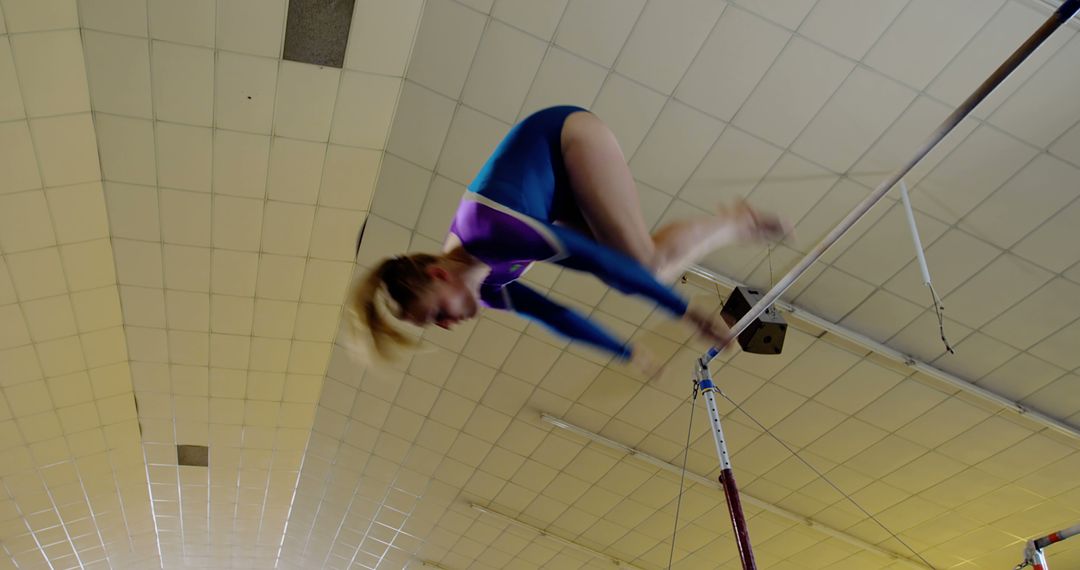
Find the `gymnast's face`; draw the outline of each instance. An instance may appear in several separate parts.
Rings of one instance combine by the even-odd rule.
[[[437,265],[432,265],[427,270],[431,280],[427,290],[417,296],[417,301],[407,310],[407,320],[419,326],[433,324],[449,331],[457,323],[473,318],[476,314],[478,309],[478,301],[459,278],[453,273]]]

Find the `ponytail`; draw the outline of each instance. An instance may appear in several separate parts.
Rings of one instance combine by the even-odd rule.
[[[426,272],[427,267],[439,260],[437,256],[419,253],[385,259],[359,281],[352,293],[349,306],[354,318],[354,325],[361,325],[367,329],[375,354],[385,360],[393,359],[397,349],[415,347],[417,342],[395,325],[391,316],[400,319],[405,311],[428,289],[430,279]],[[397,307],[389,306],[388,300],[392,300]]]

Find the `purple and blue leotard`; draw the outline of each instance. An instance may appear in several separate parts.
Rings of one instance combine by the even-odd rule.
[[[561,335],[605,349],[623,358],[630,358],[631,349],[605,330],[574,311],[552,301],[518,281],[533,262],[543,261],[594,274],[609,285],[625,293],[646,296],[676,315],[683,315],[688,304],[668,287],[660,283],[638,262],[571,229],[555,224],[558,214],[575,205],[561,151],[561,132],[564,121],[571,114],[585,109],[572,106],[558,106],[538,111],[513,127],[470,185],[460,204],[450,228],[467,252],[491,267],[491,272],[480,287],[481,302],[490,308],[513,311],[540,322]]]

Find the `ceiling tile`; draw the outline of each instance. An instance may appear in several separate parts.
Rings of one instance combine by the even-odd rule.
[[[647,4],[634,26],[613,67],[620,73],[665,94],[671,94],[688,68],[724,9],[725,4],[703,0],[680,0],[663,5]]]
[[[861,410],[856,416],[864,421],[891,432],[899,429],[927,411],[940,404],[948,398],[947,394],[915,380],[907,379],[897,385]]]
[[[25,253],[13,254],[7,254],[7,266],[14,290],[18,295],[19,300],[35,299],[60,295],[66,292],[67,288],[60,258],[56,248],[48,248]]]
[[[221,194],[257,198],[263,198],[265,194],[269,157],[270,137],[266,136],[234,132],[217,129],[214,136],[213,179],[213,190],[215,194]]]
[[[881,75],[862,68],[856,68],[803,131],[791,146],[792,150],[836,172],[846,172],[911,103],[915,96],[915,92]]]
[[[18,305],[13,304],[0,307],[0,349],[7,349],[30,344],[31,341],[27,327],[20,308]]]
[[[435,0],[425,3],[415,43],[412,48],[407,69],[408,79],[456,100],[460,95],[486,24],[486,17],[450,0]]]
[[[927,134],[937,127],[952,110],[935,100],[920,96],[885,132],[856,163],[849,175],[857,181],[873,189],[885,180],[888,174],[892,173],[898,164],[903,164],[911,158],[913,149],[917,149],[926,140]],[[913,187],[977,127],[977,123],[970,118],[964,120],[905,176],[907,184]]]
[[[123,325],[118,291],[115,284],[97,289],[72,293],[72,302],[76,318],[80,331],[95,330]],[[115,282],[115,274],[110,279]]]
[[[723,130],[723,123],[677,102],[672,102],[665,106],[629,163],[635,178],[655,188],[673,195],[678,193]]]
[[[214,51],[206,48],[187,46],[154,40],[151,50],[151,72],[154,113],[158,120],[176,122],[208,127],[213,125],[214,85]],[[225,55],[226,60],[233,56]]]
[[[108,223],[103,191],[101,183],[92,183],[59,188],[50,188],[45,191],[49,204],[58,242],[69,243],[108,237]]]
[[[1038,290],[1020,300],[1009,309],[983,327],[983,332],[1019,348],[1026,350],[1056,331],[1080,317],[1080,286],[1062,278],[1055,278]]]
[[[214,108],[215,125],[221,128],[232,129],[263,134],[271,134],[278,69],[278,60],[222,51],[218,51],[214,67],[216,78],[213,88],[215,93]]]
[[[903,379],[901,375],[866,360],[863,360],[841,376],[834,382],[816,395],[814,399],[826,405],[838,410],[853,414],[888,391]]]
[[[145,185],[154,185],[157,179],[153,121],[99,113],[95,114],[94,125],[97,135],[103,178],[110,181],[123,182]]]
[[[948,309],[951,316],[966,325],[979,327],[993,318],[1006,308],[1021,300],[1050,279],[1050,274],[1011,254],[1005,254],[987,265],[978,273],[943,299],[943,303]]]
[[[6,253],[40,248],[55,245],[56,237],[53,231],[46,196],[44,190],[34,190],[15,194],[0,195],[0,247]]]
[[[625,156],[633,156],[661,111],[665,103],[664,96],[618,74],[609,74],[598,95],[592,110],[614,133]]]
[[[696,108],[727,121],[733,117],[772,64],[790,38],[790,33],[734,5],[729,5],[680,82],[675,92],[676,98]]]
[[[432,176],[431,172],[387,153],[383,159],[379,173],[379,180],[370,207],[373,213],[407,227],[414,226],[421,211]]]
[[[319,207],[316,212],[310,245],[310,256],[316,258],[343,261],[350,261],[354,259],[356,251],[356,243],[359,229],[365,221],[366,217],[363,212],[333,208]]]
[[[886,437],[887,433],[869,424],[852,417],[845,421],[810,445],[805,448],[832,461],[843,462]]]
[[[212,332],[246,335],[251,333],[254,299],[243,297],[236,297],[224,295],[211,295],[211,303],[210,326]]]
[[[359,210],[368,210],[374,189],[382,153],[378,151],[339,146],[331,144],[327,149],[319,194],[318,203],[322,205]]]
[[[494,5],[491,15],[495,18],[535,35],[546,41],[551,39],[567,7],[567,0],[555,0],[551,2],[541,3],[530,2],[529,0],[500,0]]]
[[[459,106],[454,116],[453,121],[450,125],[443,148],[438,161],[437,172],[461,184],[469,184],[480,170],[509,129],[507,124],[464,106]]]
[[[951,222],[958,221],[1014,175],[1035,156],[1037,150],[993,128],[981,126],[956,147],[949,155],[922,179],[912,192],[912,200],[914,207],[939,219]]]
[[[152,118],[149,42],[144,39],[97,32],[87,30],[83,34],[83,38],[91,101],[94,111],[146,118]]]
[[[187,44],[212,47],[214,43],[215,27],[215,0],[148,0],[150,36],[154,38]]]
[[[353,8],[353,18],[350,30],[350,37],[346,47],[345,64],[346,69],[400,77],[404,75],[414,41],[424,3],[420,0],[357,0]]]
[[[436,175],[427,191],[416,227],[418,232],[433,239],[443,239],[447,233],[459,203],[465,191],[465,187],[444,177]]]
[[[166,244],[163,248],[163,258],[165,273],[165,280],[170,289],[175,289],[202,292],[208,292],[210,288],[210,248],[201,248],[170,245]]]
[[[0,193],[16,192],[40,187],[42,183],[38,171],[38,161],[36,157],[28,123],[24,121],[14,121],[0,124],[0,144],[6,151],[0,155],[0,167],[7,174],[0,183]]]
[[[900,331],[917,316],[923,308],[883,290],[878,289],[843,319],[840,324],[848,327],[879,342],[884,342]]]
[[[797,37],[790,41],[735,116],[732,123],[749,132],[780,146],[786,146],[791,143],[813,118],[846,78],[854,67],[852,63],[816,45]]]
[[[283,39],[287,0],[229,0],[217,3],[217,14],[216,45],[219,49],[275,58],[280,56]]]
[[[209,332],[210,296],[205,293],[197,293],[166,290],[166,314],[170,329],[195,332]]]
[[[144,287],[162,287],[162,246],[158,243],[113,239],[113,247],[117,271],[117,279],[120,284]]]
[[[254,296],[255,292],[259,254],[252,252],[240,252],[215,248],[212,252],[211,279],[211,292],[219,294],[241,296]]]
[[[960,461],[970,464],[974,464],[987,458],[1030,436],[1031,432],[1005,419],[998,417],[990,417],[946,443],[939,447],[938,451]]]
[[[260,337],[279,338],[291,338],[299,304],[294,302],[270,300],[261,298],[256,300],[254,309],[253,334]]]
[[[78,19],[77,8],[75,0],[46,0],[42,1],[20,0],[3,0],[2,7],[7,19],[7,28],[10,33],[15,33],[48,30],[74,28],[78,26]]]
[[[161,219],[162,242],[173,244],[210,247],[211,211],[211,195],[203,193],[162,189],[159,193],[159,208]]]
[[[312,65],[283,60],[278,73],[277,95],[275,100],[274,133],[281,136],[321,142],[328,140],[341,72],[339,69]]]
[[[520,114],[521,118],[543,108],[558,105],[575,105],[585,108],[591,107],[607,75],[607,70],[570,52],[551,46],[547,51],[532,82]]]
[[[72,30],[11,36],[12,49],[27,114],[32,117],[37,117],[90,111],[90,104],[82,46],[78,32]]]
[[[1080,172],[1077,168],[1047,154],[1041,154],[1029,163],[1024,168],[960,222],[960,227],[1000,247],[1008,248],[1075,199],[1079,195],[1072,183],[1080,176]]]
[[[334,143],[382,150],[386,146],[399,95],[402,89],[402,82],[399,78],[370,74],[345,71],[341,78],[340,94],[334,109],[329,141]]]
[[[267,201],[264,208],[262,243],[261,251],[282,255],[302,256],[307,254],[311,231],[315,210],[315,206],[300,204],[294,204],[272,201]]]
[[[860,60],[877,40],[907,3],[903,0],[888,0],[884,2],[867,3],[856,0],[820,0],[814,6],[798,29],[801,34],[852,59]]]
[[[462,351],[462,354],[483,364],[494,367],[499,367],[509,354],[520,334],[507,328],[482,318],[477,324],[469,340]]]
[[[26,319],[31,338],[36,342],[70,336],[77,333],[74,317],[70,301],[66,295],[21,302],[21,306]]]
[[[776,3],[765,0],[737,0],[735,3],[745,8],[792,30],[798,29],[800,25],[815,3],[810,0],[794,0],[782,3]]]
[[[60,247],[60,256],[64,261],[64,273],[67,278],[69,290],[75,291],[100,287],[113,286],[117,284],[117,274],[112,262],[112,247],[108,239],[67,245]]]
[[[926,92],[951,105],[958,105],[1046,20],[1048,11],[1022,2],[1008,1],[942,71],[927,88]],[[1074,35],[1074,31],[1065,26],[1048,38],[1029,58],[992,92],[973,111],[973,116],[982,117],[989,115],[1034,73]]]
[[[360,243],[356,260],[358,264],[364,267],[371,267],[381,258],[399,254],[407,249],[410,235],[408,230],[377,216],[369,216],[365,224],[364,238]]]
[[[554,43],[570,51],[607,67],[613,65],[616,59],[639,17],[645,4],[645,0],[633,0],[629,2],[617,0],[570,0],[565,10],[555,35]]]
[[[208,128],[157,122],[156,129],[158,179],[157,184],[163,187],[204,192],[211,192],[212,156],[212,130]]]
[[[1080,165],[1080,122],[1071,128],[1054,142],[1049,148],[1054,155],[1070,162],[1075,165]],[[2,49],[2,44],[0,44],[0,49]]]
[[[338,261],[326,261],[319,259],[308,259],[307,269],[303,275],[303,288],[300,297],[304,301],[328,304],[335,304],[340,307],[346,293],[353,267],[352,262]]]
[[[84,28],[133,36],[148,36],[148,28],[147,3],[142,0],[112,0],[98,1],[78,0],[79,21]]]
[[[1074,350],[1080,340],[1080,323],[1073,323],[1028,349],[1030,353],[1064,368],[1072,370],[1080,366],[1080,352]]]
[[[10,40],[4,36],[0,41],[0,121],[7,121],[24,118],[26,113],[20,92],[20,85],[16,76],[15,62],[12,56]]]
[[[259,199],[253,199],[217,195],[213,197],[212,212],[212,242],[215,247],[248,251],[258,251],[261,238],[264,202]]]
[[[258,297],[287,301],[294,301],[299,300],[301,286],[304,275],[303,270],[305,263],[303,258],[296,257],[272,255],[267,254],[261,256],[259,266],[259,274],[256,293]]]
[[[807,397],[811,397],[835,380],[859,361],[858,356],[828,343],[822,342],[814,342],[785,368],[770,380],[771,382]]]
[[[508,123],[513,122],[517,116],[539,68],[547,46],[543,41],[497,21],[492,21],[485,29],[460,96],[463,103]]]
[[[924,88],[994,14],[1002,6],[1003,0],[988,2],[972,1],[960,2],[944,7],[927,0],[913,0],[900,13],[866,56],[864,62],[887,75],[919,89]]]
[[[404,83],[397,105],[394,122],[387,145],[388,151],[426,168],[434,169],[450,125],[455,113],[455,101],[410,81]]]
[[[270,200],[308,204],[316,204],[326,151],[326,144],[277,137],[272,139],[267,195]]]
[[[1075,35],[1004,102],[997,109],[990,117],[990,122],[1041,148],[1045,148],[1071,126],[1080,110],[1074,101],[1067,99],[1049,98],[1050,94],[1075,92],[1080,86],[1080,80],[1068,71],[1070,63],[1080,52],[1080,42]]]

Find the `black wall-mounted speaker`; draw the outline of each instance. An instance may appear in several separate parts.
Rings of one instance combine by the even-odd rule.
[[[761,316],[753,321],[738,337],[739,344],[744,351],[756,354],[781,354],[786,333],[787,323],[775,308],[771,306]],[[745,287],[737,287],[725,302],[720,314],[729,325],[733,325],[746,314],[749,310],[761,297],[761,292]]]

